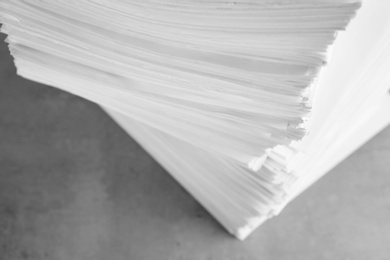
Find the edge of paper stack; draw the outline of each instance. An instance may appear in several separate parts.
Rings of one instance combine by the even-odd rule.
[[[223,225],[230,233],[242,240],[267,219],[278,214],[286,204],[353,150],[390,122],[389,116],[379,117],[365,132],[365,137],[356,142],[364,129],[363,125],[388,105],[388,100],[377,102],[387,88],[378,83],[388,80],[383,64],[390,64],[389,33],[382,21],[376,27],[384,29],[372,39],[371,51],[364,64],[353,64],[347,79],[329,84],[344,68],[333,67],[332,62],[341,56],[333,57],[327,69],[321,70],[328,62],[329,47],[335,41],[337,32],[344,30],[361,5],[360,1],[284,1],[246,0],[231,2],[221,0],[209,1],[82,0],[76,1],[49,1],[7,0],[0,3],[0,15],[3,24],[2,31],[8,35],[7,41],[20,76],[65,90],[99,104]],[[356,20],[366,20],[373,12],[368,4],[359,13]],[[340,44],[351,44],[363,37],[357,34],[342,39]],[[332,53],[337,52],[338,39],[348,34],[349,30],[338,37]],[[320,102],[327,96],[335,98],[334,102]],[[357,136],[348,146],[346,136]],[[376,105],[368,115],[366,107]],[[372,66],[381,66],[382,69],[371,70]],[[387,24],[390,20],[382,16]]]

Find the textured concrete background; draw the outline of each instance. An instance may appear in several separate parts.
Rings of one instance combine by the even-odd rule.
[[[385,130],[359,150],[287,207],[281,215],[267,222],[243,243],[231,238],[208,213],[186,192],[147,154],[96,105],[64,92],[17,77],[6,46],[2,42],[0,51],[0,260],[38,259],[59,260],[151,260],[180,259],[213,260],[295,259],[299,260],[344,259],[390,259],[390,128]]]

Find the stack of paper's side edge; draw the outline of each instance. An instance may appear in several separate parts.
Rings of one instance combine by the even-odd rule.
[[[227,230],[241,240],[268,218],[278,213],[292,196],[289,192],[294,189],[298,176],[299,160],[303,146],[296,145],[306,133],[305,124],[310,112],[314,83],[322,66],[326,61],[327,47],[333,42],[336,30],[343,30],[360,5],[359,1],[278,1],[271,3],[267,1],[237,1],[233,3],[221,1],[196,3],[191,1],[181,3],[136,1],[80,1],[75,6],[73,2],[61,1],[2,1],[0,12],[4,23],[2,31],[9,35],[8,40],[19,75],[69,91],[99,104],[163,165]]]
[[[390,65],[390,17],[387,12],[390,8],[390,2],[385,0],[365,2],[358,15],[351,23],[347,31],[341,32],[333,47],[332,60],[324,71],[318,83],[316,102],[311,120],[310,134],[301,141],[290,145],[303,153],[295,162],[294,171],[299,173],[300,177],[290,192],[290,198],[285,201],[285,205],[293,199],[380,131],[390,124],[390,74],[388,73]]]

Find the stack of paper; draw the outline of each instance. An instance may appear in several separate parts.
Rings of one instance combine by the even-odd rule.
[[[242,240],[265,220],[279,212],[285,204],[322,174],[316,172],[317,160],[326,165],[333,164],[321,156],[335,137],[334,133],[347,132],[349,125],[365,121],[352,112],[366,101],[362,99],[372,92],[364,84],[375,84],[370,75],[358,82],[363,86],[352,84],[335,92],[336,100],[315,110],[316,105],[329,88],[329,79],[324,83],[323,74],[318,82],[320,70],[327,62],[329,46],[334,42],[338,31],[344,30],[360,5],[359,0],[274,0],[240,0],[233,2],[224,1],[188,0],[179,1],[169,0],[101,0],[53,1],[3,0],[0,4],[0,14],[3,24],[2,31],[8,34],[7,40],[19,74],[24,77],[63,89],[99,104],[150,153],[230,232]],[[383,43],[374,54],[380,56],[389,51]],[[353,70],[363,72],[377,60]],[[373,71],[375,75],[385,75],[384,71]],[[372,94],[371,104],[376,102],[376,95]],[[352,96],[356,97],[353,103],[349,103]],[[311,134],[305,139],[309,129]]]

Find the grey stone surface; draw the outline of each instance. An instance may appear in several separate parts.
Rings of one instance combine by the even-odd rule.
[[[264,259],[268,260],[375,259],[390,259],[390,128],[386,129],[336,168],[287,207],[281,215],[267,222],[244,242],[239,242],[227,234],[214,219],[96,105],[62,91],[17,77],[6,46],[2,42],[0,51],[0,260],[38,259],[59,260],[196,260],[245,260]]]

